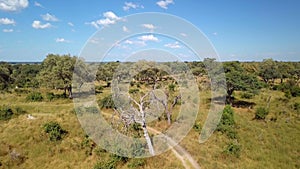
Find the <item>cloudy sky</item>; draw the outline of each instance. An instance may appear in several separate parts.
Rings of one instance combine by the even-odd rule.
[[[300,1],[296,0],[242,0],[229,0],[225,1],[221,0],[208,1],[196,0],[149,0],[145,1],[139,0],[131,0],[125,1],[117,0],[109,1],[91,0],[87,1],[81,0],[68,1],[54,0],[0,0],[0,60],[7,61],[42,61],[48,53],[78,55],[83,47],[91,36],[97,31],[115,24],[119,22],[123,17],[137,13],[150,12],[160,12],[175,15],[184,19],[193,24],[205,34],[215,47],[220,56],[221,60],[234,60],[249,61],[256,60],[260,61],[264,58],[272,58],[278,60],[283,60],[300,61]],[[146,34],[123,41],[123,46],[135,45],[134,50],[149,45],[161,46],[173,50],[177,50],[178,54],[186,55],[188,53],[181,43],[175,40],[169,39],[152,34]],[[144,27],[151,31],[157,27],[149,23],[145,23]],[[123,27],[124,32],[129,32],[128,27]],[[113,57],[118,55],[117,49],[114,53]],[[182,36],[186,36],[183,32]]]

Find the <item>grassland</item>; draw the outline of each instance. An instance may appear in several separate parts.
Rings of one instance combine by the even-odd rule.
[[[230,139],[220,132],[216,132],[203,144],[199,144],[199,131],[192,129],[179,145],[186,149],[202,168],[249,168],[253,169],[268,168],[300,168],[300,111],[294,109],[293,105],[300,102],[299,97],[289,99],[285,98],[284,93],[278,91],[262,90],[260,94],[251,99],[244,99],[240,98],[241,92],[236,92],[235,97],[239,100],[256,104],[253,108],[246,107],[242,108],[234,107],[236,125],[236,129],[238,136],[237,140]],[[26,101],[27,93],[0,93],[0,106],[5,105],[14,108],[19,107],[26,111],[26,113],[13,118],[7,121],[0,121],[0,156],[1,168],[54,168],[59,169],[72,168],[93,168],[97,162],[108,160],[112,156],[86,139],[85,134],[78,121],[75,113],[72,100],[66,99],[58,99],[51,101],[45,100],[41,102],[30,102]],[[184,168],[180,160],[170,150],[160,155],[146,159],[144,165],[139,168]],[[50,121],[56,121],[68,132],[61,141],[53,142],[49,140],[47,134],[43,133],[42,125]],[[204,91],[200,93],[201,102],[199,114],[196,121],[203,125],[209,106],[209,92]],[[267,105],[267,100],[271,95],[270,108],[270,113],[265,120],[254,120],[255,112],[256,107]],[[224,153],[224,151],[230,142],[237,142],[241,146],[240,157]],[[134,160],[130,159],[118,163],[117,168],[129,168],[129,164]],[[101,98],[109,93],[110,89],[105,88],[103,92],[97,97]],[[37,119],[27,119],[28,113]],[[45,97],[46,91],[41,89],[41,92]]]

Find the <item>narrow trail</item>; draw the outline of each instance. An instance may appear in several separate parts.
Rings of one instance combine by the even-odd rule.
[[[168,144],[171,149],[171,150],[176,157],[181,161],[183,166],[187,169],[191,169],[191,167],[195,169],[199,169],[201,168],[200,166],[185,149],[177,143],[171,138],[165,135],[164,136],[168,142]],[[32,115],[37,117],[40,116],[55,116],[54,114],[42,113],[32,113]],[[151,127],[147,127],[149,131],[155,134],[164,134],[159,131]],[[111,116],[111,114],[102,112],[100,113],[106,116]]]
[[[172,151],[175,155],[177,158],[181,160],[184,167],[188,169],[190,169],[190,166],[191,164],[195,169],[199,169],[201,168],[200,166],[192,157],[187,151],[172,139],[169,137],[165,135],[163,136],[167,139],[169,146],[170,146]],[[156,129],[149,127],[147,127],[149,130],[156,134],[162,134],[161,132],[156,130]],[[187,159],[190,164],[189,166],[186,162]]]
[[[181,160],[183,166],[187,169],[191,169],[191,164],[194,169],[199,169],[201,168],[199,164],[195,161],[189,153],[182,147],[171,138],[165,135],[163,136],[167,139],[169,146],[171,149],[174,155],[180,160]],[[159,131],[153,128],[149,127],[146,128],[153,133],[158,134],[164,134]],[[100,113],[106,116],[111,116],[111,114],[102,112]]]

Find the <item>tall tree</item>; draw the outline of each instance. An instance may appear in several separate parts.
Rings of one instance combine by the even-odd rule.
[[[243,91],[253,91],[258,89],[262,86],[261,85],[259,81],[255,75],[251,74],[245,72],[243,68],[240,64],[239,62],[226,62],[222,65],[224,66],[224,71],[226,76],[227,94],[227,103],[231,104],[233,96],[232,97],[233,92],[238,90]]]
[[[72,98],[72,87],[71,87],[74,68],[75,63],[76,61],[76,57],[71,57],[70,55],[66,55],[58,56],[60,55],[49,54],[46,58],[42,63],[42,68],[39,74],[39,79],[41,84],[45,85],[47,87],[56,88],[60,88],[64,89],[64,94],[66,95],[67,90],[68,92],[69,98]]]
[[[41,68],[41,65],[39,64],[24,64],[26,65],[20,64],[16,64],[18,65],[13,65],[13,72],[12,77],[14,80],[14,84],[19,87],[38,87],[38,83],[36,77],[38,74]]]
[[[264,59],[262,63],[260,63],[259,68],[259,76],[263,79],[265,83],[267,83],[271,81],[272,82],[274,82],[276,78],[280,78],[280,75],[277,63],[272,59]]]
[[[6,89],[12,84],[12,80],[11,76],[12,72],[12,66],[5,62],[0,62],[0,90],[2,90]]]
[[[104,81],[106,82],[106,86],[109,87],[111,83],[111,81],[113,78],[114,73],[117,68],[119,65],[119,63],[117,62],[111,62],[107,63],[100,63],[99,68],[98,66],[98,70],[96,74],[96,80],[100,81]]]

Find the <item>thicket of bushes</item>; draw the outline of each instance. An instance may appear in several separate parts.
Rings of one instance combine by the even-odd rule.
[[[48,134],[49,136],[49,140],[52,141],[58,141],[62,139],[65,134],[67,134],[67,131],[62,128],[59,123],[51,121],[52,122],[45,123],[43,126],[44,132]]]
[[[43,97],[41,93],[39,92],[34,92],[30,93],[27,95],[26,100],[32,102],[38,102],[43,100]]]
[[[265,120],[266,116],[270,113],[269,112],[266,108],[262,107],[258,107],[256,110],[255,115],[255,119],[260,120]]]
[[[0,106],[0,120],[9,120],[14,116],[16,116],[26,113],[26,111],[19,107],[15,107],[14,109],[8,106],[4,105],[5,106]]]

